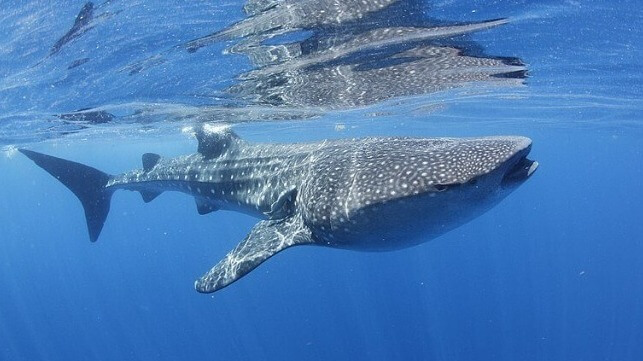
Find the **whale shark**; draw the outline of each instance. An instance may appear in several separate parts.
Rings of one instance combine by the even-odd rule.
[[[381,0],[375,1],[353,0],[285,0],[256,13],[252,16],[244,19],[222,30],[190,41],[183,45],[188,52],[195,52],[201,48],[215,42],[264,33],[278,29],[282,31],[302,28],[307,29],[324,26],[335,26],[364,18],[369,14],[386,8],[400,0]]]
[[[194,129],[198,144],[197,153],[173,158],[164,158],[157,154],[147,153],[142,156],[142,167],[119,175],[110,175],[86,165],[25,149],[18,150],[61,182],[77,196],[84,209],[90,240],[97,240],[107,217],[113,192],[121,189],[139,192],[147,204],[165,191],[178,191],[194,197],[198,213],[203,215],[219,210],[230,210],[246,213],[260,219],[243,240],[209,271],[195,282],[196,291],[207,293],[217,291],[234,282],[280,251],[296,245],[313,245],[365,251],[384,251],[405,248],[425,242],[469,221],[492,207],[531,176],[539,164],[527,158],[533,142],[524,136],[496,136],[469,138],[372,137],[353,139],[327,140],[311,143],[252,143],[241,138],[228,127],[205,125]]]

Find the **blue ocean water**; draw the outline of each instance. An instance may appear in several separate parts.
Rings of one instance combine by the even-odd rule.
[[[457,67],[448,69],[466,79],[457,82],[444,75],[429,84],[410,80],[431,78],[428,70],[404,79],[406,86],[396,89],[394,78],[361,77],[340,67],[355,62],[362,71],[396,65],[410,73],[424,58],[405,42],[397,42],[393,57],[362,43],[348,52],[341,41],[357,42],[357,27],[339,30],[325,25],[259,40],[274,47],[265,51],[238,39],[220,39],[190,53],[182,46],[244,19],[243,2],[159,2],[0,1],[0,204],[0,360],[293,360],[643,360],[643,221],[643,165],[643,104],[641,2],[632,1],[473,1],[397,2],[381,17],[377,11],[359,30],[463,24],[509,17],[510,23],[461,36],[422,40],[445,49],[458,49],[479,59],[506,59],[492,76],[467,78]],[[297,246],[276,256],[228,288],[209,295],[195,293],[192,283],[246,236],[256,219],[228,211],[198,216],[192,198],[171,191],[146,205],[135,192],[117,192],[99,242],[89,243],[81,204],[67,189],[16,151],[20,146],[87,164],[113,174],[140,167],[140,155],[149,151],[169,156],[195,152],[197,142],[184,130],[196,122],[230,123],[245,140],[267,142],[302,142],[368,136],[474,136],[517,133],[533,138],[532,157],[541,163],[537,173],[500,204],[469,223],[420,246],[392,252],[374,253]],[[269,69],[273,65],[289,67],[288,77],[256,81],[242,78],[252,69]],[[333,50],[350,55],[316,62],[309,56]],[[342,83],[317,69],[335,68],[354,81]],[[276,56],[290,48],[283,44],[300,44],[292,58]],[[309,61],[306,72],[292,68],[298,59]],[[348,91],[367,83],[365,95]],[[317,97],[305,92],[319,89]]]

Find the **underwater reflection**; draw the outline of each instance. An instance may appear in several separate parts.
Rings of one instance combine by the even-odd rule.
[[[317,118],[340,110],[365,109],[386,102],[386,111],[367,114],[404,114],[409,110],[399,104],[405,99],[412,98],[415,109],[439,109],[429,105],[436,100],[427,95],[458,88],[470,89],[477,86],[514,87],[523,85],[528,70],[520,58],[486,55],[481,45],[470,39],[472,33],[490,30],[509,23],[509,19],[492,19],[478,22],[458,23],[432,19],[425,3],[413,0],[326,0],[304,1],[274,0],[250,0],[243,7],[247,17],[223,29],[182,43],[175,43],[169,48],[148,53],[144,59],[133,57],[132,61],[119,63],[115,74],[127,74],[123,87],[153,88],[164,82],[166,71],[149,72],[161,66],[172,72],[186,72],[191,85],[179,92],[188,95],[194,103],[169,100],[94,104],[74,111],[46,112],[38,122],[24,123],[32,124],[31,133],[42,130],[66,135],[75,132],[104,131],[106,124],[153,128],[168,122],[208,122],[247,123],[295,120]],[[106,2],[98,6],[87,3],[81,10],[71,28],[51,49],[54,56],[70,42],[85,36],[89,29],[107,25],[97,19],[116,19],[124,10],[113,8],[114,3]],[[211,57],[199,51],[210,46],[220,48],[224,44],[224,57],[247,57],[248,63],[241,61],[232,74],[211,81],[211,76],[222,62],[219,56]],[[75,72],[91,60],[84,52],[66,68]],[[65,78],[71,87],[81,76]],[[196,80],[191,74],[211,74]],[[33,113],[22,116],[33,119]],[[179,69],[179,63],[187,66]]]
[[[230,46],[226,52],[246,55],[255,68],[238,76],[237,83],[225,89],[227,93],[254,105],[297,107],[318,107],[334,110],[366,106],[395,98],[422,95],[481,83],[504,86],[520,86],[526,76],[526,67],[520,59],[512,57],[486,56],[478,45],[467,39],[468,34],[509,23],[506,18],[466,24],[445,24],[424,18],[415,1],[341,1],[337,0],[307,1],[277,1],[261,0],[248,2],[244,8],[251,16],[215,33],[186,43],[183,47],[192,53],[214,42],[238,38],[239,42]]]

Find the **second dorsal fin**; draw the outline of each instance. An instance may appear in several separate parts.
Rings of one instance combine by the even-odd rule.
[[[149,172],[150,170],[154,168],[159,161],[161,157],[160,155],[153,153],[144,153],[142,157],[143,168],[145,172]]]
[[[195,133],[198,143],[198,151],[206,159],[211,159],[219,157],[236,148],[240,140],[239,136],[226,126],[214,126],[205,124],[199,127],[196,127]]]

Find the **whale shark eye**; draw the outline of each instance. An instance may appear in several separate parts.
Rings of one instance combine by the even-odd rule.
[[[448,189],[448,185],[440,184],[436,184],[434,187],[436,191],[441,192],[446,191]]]

